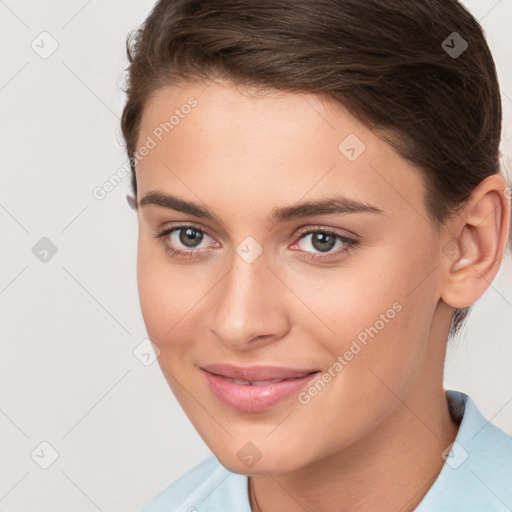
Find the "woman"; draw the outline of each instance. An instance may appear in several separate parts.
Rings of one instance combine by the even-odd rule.
[[[494,62],[477,21],[457,2],[444,0],[227,1],[160,0],[127,46],[130,63],[122,128],[132,168],[133,204],[139,219],[138,282],[142,312],[150,339],[159,350],[159,365],[182,408],[214,454],[162,491],[143,511],[438,511],[512,510],[512,439],[482,416],[469,395],[443,388],[443,368],[447,342],[460,328],[472,305],[485,292],[497,273],[509,238],[510,190],[499,172],[498,153],[501,125],[501,103]]]

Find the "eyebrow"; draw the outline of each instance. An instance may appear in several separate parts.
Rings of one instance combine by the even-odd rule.
[[[363,202],[356,201],[341,195],[333,197],[304,202],[288,206],[275,208],[272,212],[270,219],[272,224],[318,215],[326,215],[360,213],[366,212],[370,213],[383,214],[384,211],[373,205]],[[216,221],[220,224],[224,223],[208,208],[179,198],[169,194],[164,194],[157,191],[150,191],[139,201],[139,206],[153,205],[189,214],[201,219],[207,219]]]

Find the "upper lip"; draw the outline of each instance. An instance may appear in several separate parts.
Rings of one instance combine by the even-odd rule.
[[[214,374],[234,379],[248,381],[259,381],[275,379],[283,379],[300,377],[320,370],[313,369],[298,369],[273,366],[261,366],[241,367],[225,363],[202,365],[202,369]]]

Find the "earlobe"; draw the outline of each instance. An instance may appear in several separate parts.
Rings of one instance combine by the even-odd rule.
[[[441,296],[445,303],[455,308],[461,308],[471,305],[479,299],[491,284],[499,269],[508,239],[510,219],[510,201],[505,192],[507,188],[505,180],[499,175],[492,175],[483,180],[475,189],[460,213],[450,221],[449,232],[457,234],[444,243],[442,250],[446,273],[446,277]]]

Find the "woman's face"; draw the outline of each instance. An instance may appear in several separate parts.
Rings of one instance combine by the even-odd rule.
[[[424,184],[422,175],[340,106],[329,106],[316,96],[271,92],[249,94],[226,81],[160,89],[146,105],[139,133],[137,179],[139,209],[138,282],[142,312],[150,339],[160,349],[159,364],[174,394],[202,438],[225,466],[237,473],[289,472],[365,441],[400,408],[402,398],[418,404],[441,385],[446,327],[451,309],[440,301],[440,273],[446,264],[440,249],[445,242],[433,227],[424,205]],[[276,366],[316,373],[306,381],[260,387],[226,382],[222,377],[212,378],[203,368],[220,362],[241,367]],[[340,208],[299,209],[299,204],[337,199]],[[191,202],[210,216],[196,214],[191,207],[172,209],[170,201],[156,195],[177,197],[183,206]],[[275,398],[287,385],[291,395]],[[224,387],[214,393],[210,380]],[[170,250],[187,252],[179,256]]]

